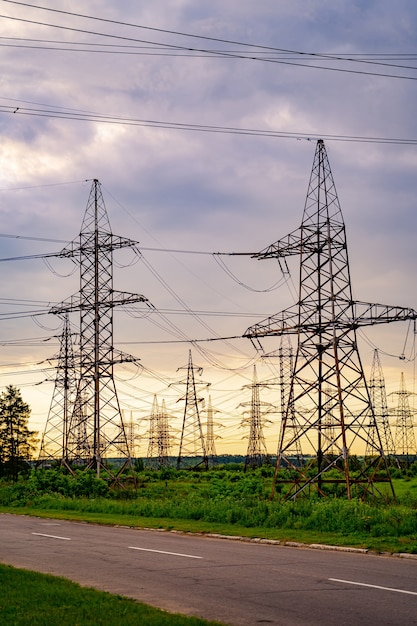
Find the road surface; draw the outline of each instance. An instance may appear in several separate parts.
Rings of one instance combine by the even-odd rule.
[[[0,563],[66,577],[83,585],[127,596],[167,610],[219,621],[235,626],[255,626],[260,623],[284,626],[353,626],[417,625],[417,561],[386,556],[317,550],[237,541],[173,533],[114,527],[4,514],[0,516]]]

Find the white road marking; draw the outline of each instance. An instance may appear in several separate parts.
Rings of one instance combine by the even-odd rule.
[[[32,535],[35,535],[44,537],[57,539],[64,540],[71,540],[70,538],[66,537],[57,536],[46,534],[33,532]]]
[[[129,549],[139,550],[144,551],[162,554],[164,554],[183,557],[197,559],[201,559],[204,557],[198,556],[185,554],[172,552],[157,550],[131,546],[130,545]]]
[[[413,595],[417,595],[417,592],[410,591],[396,588],[392,588],[381,586],[363,583],[352,581],[345,580],[332,578],[329,578],[328,580],[336,582],[360,586],[383,590]]]

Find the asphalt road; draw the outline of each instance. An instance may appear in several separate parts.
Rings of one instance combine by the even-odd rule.
[[[235,541],[163,532],[111,527],[14,515],[0,515],[0,562],[27,569],[63,576],[84,585],[128,596],[163,609],[220,621],[234,626],[254,626],[258,624],[273,624],[283,626],[334,626],[361,626],[410,625],[417,624],[417,561],[392,557],[327,551]]]

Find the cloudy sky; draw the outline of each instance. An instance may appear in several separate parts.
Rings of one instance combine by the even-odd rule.
[[[324,137],[346,225],[354,299],[417,308],[416,286],[417,50],[417,6],[414,0],[295,0],[288,2],[273,0],[122,0],[59,0],[28,3],[0,0],[1,95],[0,100],[0,227],[2,252],[0,389],[11,383],[19,387],[32,408],[31,427],[42,432],[53,391],[55,357],[58,350],[59,320],[46,311],[78,290],[77,268],[70,260],[18,258],[57,252],[78,235],[93,178],[100,180],[113,233],[139,241],[143,255],[140,260],[128,251],[115,255],[115,289],[144,294],[161,314],[146,317],[138,310],[135,318],[121,310],[115,313],[115,346],[141,359],[141,370],[127,365],[116,370],[119,398],[126,415],[135,419],[144,438],[154,393],[165,400],[176,428],[180,422],[185,373],[190,343],[179,339],[217,339],[193,345],[193,361],[204,368],[201,380],[209,384],[218,430],[217,451],[244,452],[246,428],[237,428],[243,417],[240,403],[249,401],[254,363],[260,380],[272,378],[278,364],[262,361],[247,338],[219,341],[219,337],[240,337],[248,326],[293,304],[298,265],[290,264],[291,278],[284,281],[276,261],[257,261],[245,256],[212,256],[212,252],[257,252],[300,226],[317,137]],[[407,322],[365,329],[359,336],[364,367],[369,374],[374,347],[379,349],[389,393],[398,389],[402,371],[409,390],[414,391],[413,328]],[[266,431],[269,451],[275,453],[279,419],[275,416]],[[264,400],[279,405],[278,388],[265,391]],[[70,321],[77,327],[77,314]]]

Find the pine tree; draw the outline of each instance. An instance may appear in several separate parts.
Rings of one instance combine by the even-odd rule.
[[[30,414],[30,408],[28,404],[23,401],[20,390],[10,384],[0,395],[0,475],[16,481],[18,477],[19,472],[28,468],[28,461],[30,460],[36,444],[36,433],[28,429],[28,422]]]

